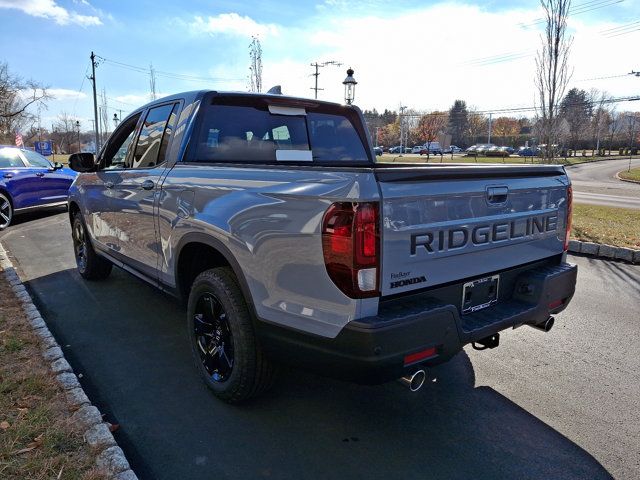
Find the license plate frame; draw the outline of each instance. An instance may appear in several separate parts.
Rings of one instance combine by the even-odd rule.
[[[470,314],[489,307],[497,303],[499,294],[500,275],[493,275],[464,283],[463,288],[461,304],[461,311],[463,315]]]

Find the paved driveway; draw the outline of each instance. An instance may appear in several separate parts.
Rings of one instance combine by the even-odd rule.
[[[504,333],[500,348],[480,353],[468,348],[449,363],[433,370],[437,380],[414,395],[395,383],[366,388],[289,369],[269,395],[246,406],[232,407],[219,402],[205,389],[192,366],[181,306],[147,285],[116,269],[106,282],[84,283],[75,272],[65,213],[28,220],[9,228],[0,240],[10,250],[51,329],[91,397],[110,421],[122,425],[115,435],[142,479],[265,478],[352,478],[381,479],[470,478],[587,479],[640,477],[640,322],[640,267],[572,256],[580,266],[578,292],[567,312],[561,315],[549,335],[526,327]]]
[[[615,159],[597,162],[580,164],[566,167],[566,170],[571,179],[574,189],[574,198],[577,203],[583,203],[627,208],[640,209],[640,184],[620,181],[615,176],[617,172],[628,169],[630,159]],[[640,167],[640,159],[632,159],[631,168]]]

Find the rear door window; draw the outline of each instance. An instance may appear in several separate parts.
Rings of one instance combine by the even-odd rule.
[[[175,123],[175,117],[174,110],[178,105],[173,103],[153,108],[149,110],[142,126],[133,155],[129,160],[132,163],[126,168],[150,168],[163,163],[167,144],[172,128]],[[167,134],[164,133],[168,123],[171,124]]]
[[[13,148],[0,148],[0,168],[13,168],[26,167],[20,156],[17,149]]]
[[[364,145],[351,119],[344,115],[305,110],[300,108],[290,109],[282,107],[270,110],[267,104],[255,99],[242,99],[237,102],[225,98],[224,103],[215,103],[207,107],[203,115],[193,161],[215,162],[269,163],[292,162],[344,163],[348,162],[369,163],[369,158]],[[293,113],[280,113],[289,110]]]

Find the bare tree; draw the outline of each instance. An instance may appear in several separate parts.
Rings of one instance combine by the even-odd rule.
[[[249,88],[251,92],[262,92],[262,51],[260,42],[257,37],[252,37],[252,41],[249,46],[250,62],[250,83]]]
[[[541,143],[551,146],[556,140],[556,130],[558,122],[559,105],[571,75],[569,71],[568,62],[572,42],[572,38],[567,33],[567,19],[572,0],[540,0],[541,5],[545,12],[545,31],[542,37],[542,49],[538,51],[536,59],[536,67],[535,84],[538,91],[538,98],[537,113],[540,124]],[[545,158],[552,160],[554,155],[553,148],[545,148]]]
[[[591,89],[589,94],[593,109],[591,121],[592,136],[594,141],[592,151],[593,156],[595,151],[600,152],[601,139],[606,133],[606,129],[609,123],[611,113],[608,109],[607,106],[611,99],[611,96],[604,91],[600,91],[597,89]]]
[[[15,132],[23,128],[28,128],[27,125],[32,126],[36,116],[29,112],[30,107],[36,106],[45,107],[45,102],[51,98],[45,87],[32,80],[25,80],[10,73],[8,63],[0,62],[0,143],[13,143]]]
[[[63,152],[69,153],[74,151],[77,141],[77,132],[75,124],[77,119],[62,111],[58,116],[53,126],[54,130],[53,140]]]

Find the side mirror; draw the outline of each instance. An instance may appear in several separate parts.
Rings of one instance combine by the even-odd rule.
[[[96,171],[95,159],[93,154],[88,152],[83,152],[79,153],[75,153],[70,155],[69,160],[69,165],[71,169],[77,172],[83,173],[84,172],[91,172]]]
[[[53,165],[53,171],[61,169],[65,166],[62,163],[58,162],[54,162]]]

